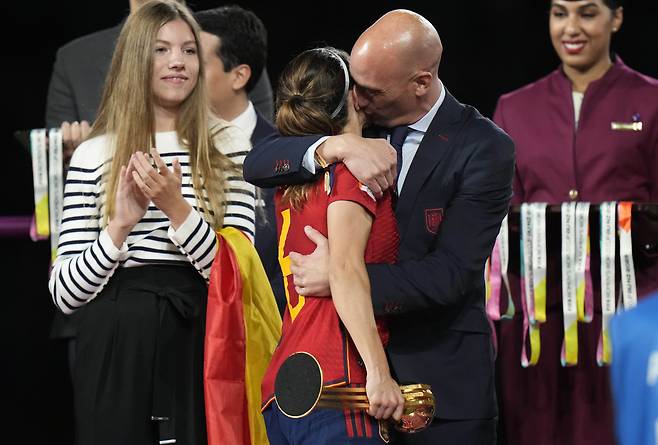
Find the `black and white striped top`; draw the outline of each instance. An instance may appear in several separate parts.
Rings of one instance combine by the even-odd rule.
[[[102,175],[112,158],[105,135],[85,141],[77,148],[71,160],[65,186],[62,219],[57,256],[50,274],[49,287],[55,305],[66,314],[71,313],[95,297],[103,288],[117,268],[159,264],[170,265],[192,264],[207,281],[216,251],[216,236],[212,228],[202,217],[203,209],[197,207],[192,182],[188,150],[180,145],[176,132],[156,133],[156,147],[164,162],[171,168],[174,158],[178,158],[182,168],[182,194],[194,209],[178,230],[174,230],[165,214],[151,203],[145,215],[133,229],[121,248],[117,249],[103,224],[105,187]],[[253,240],[255,231],[254,217],[255,187],[236,176],[229,176],[226,181],[224,226],[232,226],[241,230]],[[236,127],[228,126],[221,131],[214,142],[219,150],[241,167],[245,157],[251,146],[248,138]]]

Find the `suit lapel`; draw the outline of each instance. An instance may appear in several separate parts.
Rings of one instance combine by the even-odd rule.
[[[444,101],[439,108],[419,146],[406,177],[396,208],[396,214],[402,242],[411,216],[413,207],[421,188],[432,172],[452,148],[463,121],[462,117],[465,107],[456,100],[447,90]]]

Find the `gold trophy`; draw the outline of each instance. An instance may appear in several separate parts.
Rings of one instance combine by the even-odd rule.
[[[304,352],[298,352],[287,358],[281,366],[277,374],[275,382],[275,398],[278,405],[283,414],[291,418],[300,418],[306,416],[315,408],[356,409],[368,409],[369,405],[365,388],[339,387],[323,387],[322,370],[317,360],[311,354]],[[429,426],[433,419],[435,411],[435,399],[429,385],[423,384],[400,385],[400,387],[405,403],[402,418],[393,425],[397,430],[404,433],[415,433],[423,430]]]

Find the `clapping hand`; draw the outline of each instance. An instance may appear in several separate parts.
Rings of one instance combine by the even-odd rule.
[[[114,213],[108,227],[109,233],[116,247],[120,248],[132,229],[142,218],[148,209],[149,199],[139,188],[135,182],[132,175],[134,172],[134,159],[131,158],[128,166],[121,166],[117,191],[115,197]]]
[[[155,166],[148,160],[146,154],[140,151],[136,152],[132,158],[135,168],[132,172],[133,179],[144,195],[149,199],[168,217],[175,229],[183,223],[191,210],[190,204],[183,198],[181,190],[182,178],[182,171],[181,166],[177,158],[173,160],[173,171],[169,169],[159,155],[156,149],[152,148],[150,152],[154,162]]]

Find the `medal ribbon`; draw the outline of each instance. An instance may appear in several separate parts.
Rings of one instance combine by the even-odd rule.
[[[561,210],[561,265],[562,287],[562,297],[564,336],[561,352],[561,366],[575,366],[578,361],[578,317],[576,283],[576,221],[576,202],[562,203]]]
[[[491,257],[486,259],[484,272],[485,286],[485,306],[487,314],[487,318],[492,334],[492,343],[494,351],[494,356],[497,356],[497,349],[498,351],[496,328],[494,322],[496,320],[495,315],[490,314],[490,310],[496,310],[490,307],[491,301],[495,299],[492,296],[492,274],[492,268],[491,264],[496,250],[497,240]]]
[[[612,354],[610,338],[608,330],[609,321],[615,312],[615,259],[616,255],[615,244],[615,216],[616,202],[605,202],[600,205],[600,218],[601,236],[600,240],[601,260],[601,295],[602,325],[597,348],[597,362],[599,366],[605,366],[610,365],[612,358]]]
[[[523,316],[523,339],[521,357],[521,364],[524,368],[536,365],[540,355],[540,336],[539,323],[535,321],[534,295],[535,297],[533,274],[533,244],[532,240],[533,234],[533,220],[534,213],[532,208],[532,204],[524,203],[521,206],[521,229],[520,238],[521,260],[520,264],[521,286],[521,297]],[[526,341],[529,336],[529,341],[530,357],[528,358]]]
[[[624,310],[631,309],[637,305],[637,289],[635,276],[632,246],[631,221],[632,219],[632,202],[625,201],[619,202],[617,207],[618,213],[618,227],[620,251],[621,279],[621,284]]]
[[[48,178],[48,188],[50,224],[51,260],[54,261],[56,256],[58,244],[59,235],[62,213],[63,189],[63,162],[62,158],[63,150],[62,137],[60,129],[51,129],[48,136],[49,144],[49,148],[48,153],[49,157],[48,168],[49,173]]]
[[[546,215],[547,203],[531,203],[531,210],[533,214],[532,219],[532,261],[533,275],[532,273],[534,296],[534,318],[538,323],[542,323],[546,321],[546,284],[547,264],[546,241]]]
[[[590,204],[585,202],[578,202],[576,206],[575,223],[575,262],[576,284],[578,316],[578,321],[587,323],[591,322],[593,315],[593,289],[591,272],[590,267],[590,249],[589,216]]]
[[[32,161],[33,182],[35,211],[34,216],[30,230],[31,237],[33,241],[42,240],[47,238],[49,234],[48,193],[48,169],[47,162],[46,131],[43,129],[35,129],[30,132],[30,149]]]
[[[499,234],[496,239],[495,245],[490,258],[487,263],[488,267],[487,293],[486,308],[489,318],[494,321],[502,319],[512,319],[515,312],[515,307],[512,300],[508,276],[509,252],[508,216],[502,220]],[[500,309],[500,300],[503,283],[507,292],[508,302],[506,311],[502,316]]]

